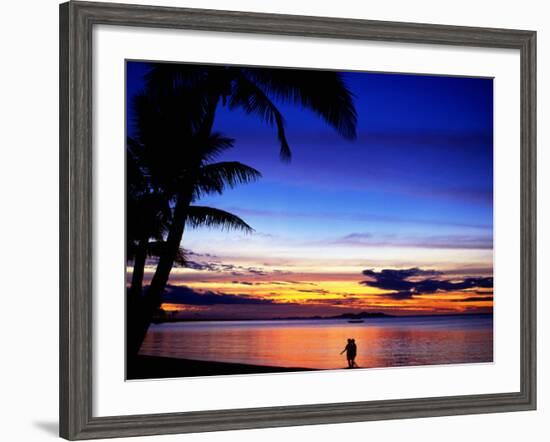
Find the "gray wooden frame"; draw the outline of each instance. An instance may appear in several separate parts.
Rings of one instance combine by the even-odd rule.
[[[313,17],[82,2],[70,2],[60,5],[60,435],[69,440],[287,426],[510,411],[535,409],[536,405],[536,76],[536,32],[530,31],[480,28]],[[268,34],[496,48],[512,48],[520,50],[521,66],[521,369],[521,391],[492,394],[328,404],[143,415],[100,417],[92,416],[92,269],[92,71],[92,29],[96,24]]]

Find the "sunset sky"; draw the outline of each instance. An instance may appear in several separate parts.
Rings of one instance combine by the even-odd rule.
[[[233,212],[254,228],[254,234],[205,229],[187,230],[182,243],[193,268],[173,268],[163,306],[183,317],[214,318],[260,318],[327,315],[364,311],[398,314],[431,314],[493,311],[493,83],[491,79],[343,72],[343,77],[354,96],[358,116],[357,141],[346,141],[312,112],[280,103],[293,156],[290,163],[281,162],[275,129],[240,111],[230,111],[219,104],[214,129],[235,140],[235,147],[223,154],[222,160],[240,161],[261,171],[260,181],[228,190],[222,195],[205,198],[199,203]],[[143,74],[149,69],[145,63],[127,62],[127,101],[143,87]],[[132,111],[128,107],[128,132],[132,134]],[[149,278],[155,265],[151,261],[147,274]]]

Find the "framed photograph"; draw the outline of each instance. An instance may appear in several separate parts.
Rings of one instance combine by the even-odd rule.
[[[60,436],[70,440],[528,410],[536,408],[536,376],[535,31],[526,31],[68,1],[60,6]]]

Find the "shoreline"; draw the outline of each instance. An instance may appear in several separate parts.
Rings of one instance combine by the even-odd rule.
[[[315,369],[296,367],[282,367],[235,363],[172,358],[155,356],[138,355],[137,357],[127,363],[127,380],[159,379],[166,378],[189,377],[223,375],[249,374],[315,371]]]
[[[284,317],[262,318],[176,318],[169,318],[160,320],[158,319],[151,323],[155,324],[186,322],[192,323],[197,322],[228,322],[261,321],[296,321],[313,320],[317,321],[332,320],[340,320],[361,319],[365,320],[388,319],[426,318],[449,317],[469,317],[494,316],[494,312],[476,312],[474,313],[455,313],[433,314],[399,315],[367,316],[345,317],[340,316],[328,317],[321,317],[317,316],[309,317]]]

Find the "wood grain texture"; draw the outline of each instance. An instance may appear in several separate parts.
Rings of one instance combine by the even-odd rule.
[[[532,31],[481,28],[314,17],[80,2],[70,2],[60,5],[60,435],[69,440],[287,426],[465,414],[530,410],[536,407],[536,114],[536,33]],[[521,57],[521,391],[511,393],[328,404],[130,416],[98,417],[92,416],[92,174],[92,50],[92,28],[94,24],[252,33],[330,38],[519,49]]]

